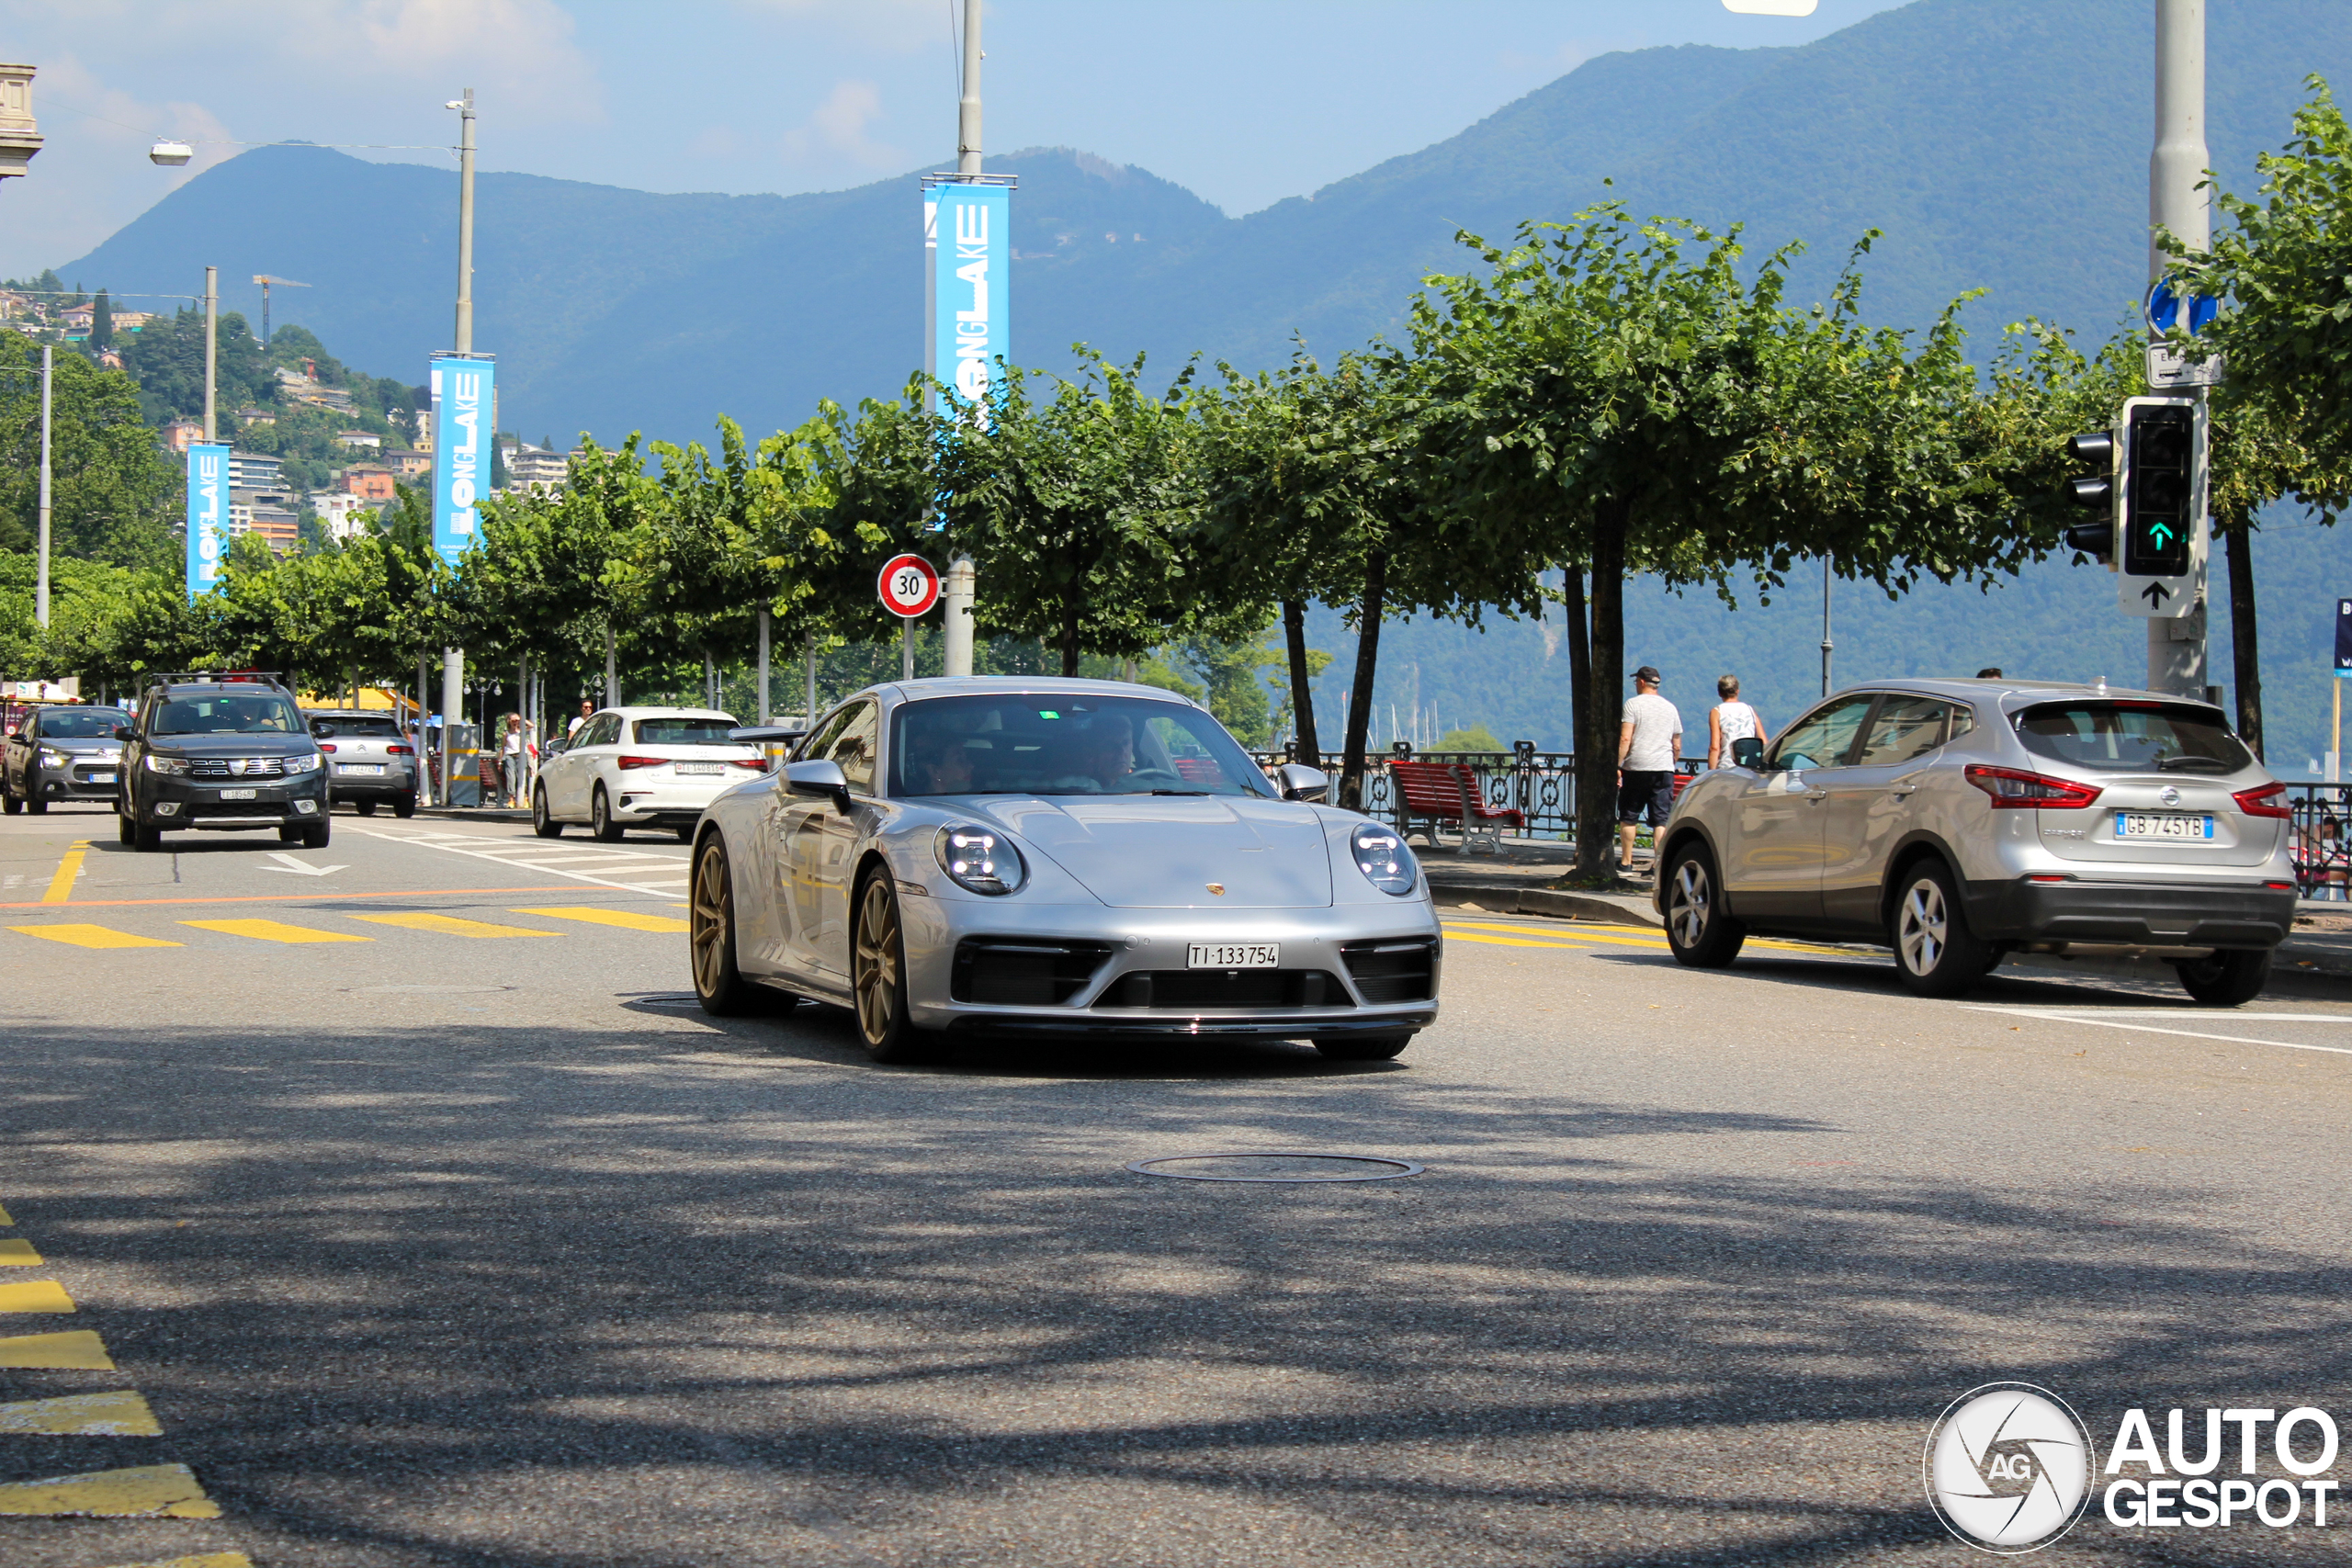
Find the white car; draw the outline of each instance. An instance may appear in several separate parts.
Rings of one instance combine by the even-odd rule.
[[[624,706],[599,711],[582,723],[565,748],[543,764],[530,796],[534,827],[540,838],[557,838],[568,823],[586,822],[599,840],[617,841],[629,826],[666,829],[688,842],[706,807],[723,791],[767,771],[763,749],[728,739],[739,721],[721,711],[692,708]]]

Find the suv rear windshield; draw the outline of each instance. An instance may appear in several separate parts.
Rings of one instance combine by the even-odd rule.
[[[722,717],[658,717],[635,721],[635,739],[638,744],[684,746],[722,744],[741,745],[729,740],[729,731],[736,727],[734,721]]]
[[[2038,705],[2021,711],[2014,720],[2024,747],[2035,754],[2090,771],[2114,773],[2155,771],[2218,774],[2234,773],[2252,764],[2252,755],[2212,710],[2186,705],[2094,699]]]
[[[314,722],[322,722],[331,726],[341,737],[368,739],[399,739],[402,733],[395,721],[388,717],[328,714],[314,716]]]
[[[157,705],[150,732],[158,735],[241,733],[307,735],[307,728],[292,702],[284,697],[257,692],[191,694],[170,696]]]

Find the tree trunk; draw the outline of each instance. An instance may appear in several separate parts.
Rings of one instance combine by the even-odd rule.
[[[1385,553],[1376,551],[1367,558],[1353,681],[1344,734],[1342,769],[1339,804],[1349,810],[1363,810],[1366,745],[1376,671],[1378,641],[1385,604]]]
[[[1074,598],[1066,607],[1060,649],[1062,665],[1062,676],[1074,679],[1080,673],[1080,611]]]
[[[1308,667],[1304,625],[1305,603],[1299,600],[1284,600],[1283,606],[1295,736],[1294,750],[1295,761],[1310,767],[1321,768]]]
[[[1583,567],[1573,565],[1564,570],[1563,601],[1567,630],[1571,694],[1571,772],[1576,779],[1570,800],[1580,804],[1582,797],[1582,760],[1594,750],[1592,716],[1590,642]]]
[[[1614,499],[1602,502],[1594,515],[1590,554],[1589,669],[1576,706],[1579,721],[1576,761],[1577,789],[1577,878],[1590,886],[1614,880],[1613,850],[1618,787],[1617,745],[1623,682],[1623,590],[1625,539],[1631,506]]]
[[[2251,551],[2251,515],[2249,512],[2228,519],[2225,535],[2239,736],[2260,761],[2265,758],[2256,592]]]

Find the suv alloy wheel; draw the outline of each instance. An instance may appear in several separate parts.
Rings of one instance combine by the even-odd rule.
[[[1940,859],[1916,861],[1903,875],[1890,919],[1890,933],[1899,971],[1906,987],[1918,995],[1941,998],[1959,996],[1974,985],[1997,963],[1998,953],[1970,930],[1953,874]]]

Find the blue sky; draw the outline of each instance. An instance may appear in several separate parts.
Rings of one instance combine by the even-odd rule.
[[[447,163],[456,118],[439,106],[468,85],[479,89],[482,166],[662,191],[791,192],[840,188],[940,164],[953,153],[956,84],[947,0],[10,0],[0,15],[0,58],[36,63],[35,108],[48,142],[27,178],[0,186],[0,276],[20,276],[85,253],[195,173],[254,140],[393,144],[358,156]],[[1899,0],[1823,0],[1807,18],[1732,15],[1716,0],[997,0],[984,23],[988,149],[1069,144],[1170,177],[1238,215],[1437,141],[1603,51],[1686,43],[1744,47],[1803,42],[1897,4]],[[186,172],[156,170],[143,154],[159,131],[207,144]]]

